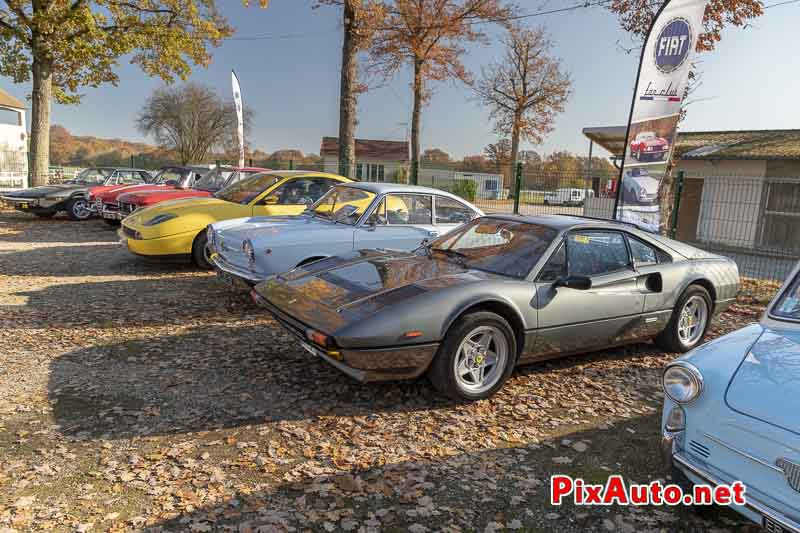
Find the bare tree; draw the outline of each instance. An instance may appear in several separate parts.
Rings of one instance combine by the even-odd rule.
[[[533,144],[541,143],[545,135],[552,131],[555,118],[563,110],[571,91],[571,78],[562,68],[561,60],[551,55],[552,44],[543,28],[531,29],[515,25],[509,31],[503,42],[505,49],[504,56],[498,61],[483,68],[481,78],[474,86],[480,102],[488,107],[497,133],[511,137],[510,164],[512,168],[518,159],[520,140],[524,139]],[[506,185],[510,187],[510,176],[506,176]]]
[[[412,183],[414,183],[421,156],[420,139],[421,109],[430,96],[429,82],[453,79],[468,82],[472,79],[460,59],[465,52],[464,44],[468,42],[487,42],[486,36],[477,23],[486,21],[505,20],[512,12],[512,8],[504,6],[501,0],[396,0],[388,5],[384,24],[376,34],[370,50],[371,70],[389,79],[406,63],[410,63],[413,71],[413,106],[411,132]]]
[[[507,173],[511,159],[511,141],[506,138],[502,138],[495,143],[487,145],[484,149],[484,155],[493,165],[496,172]]]
[[[174,152],[182,164],[203,162],[215,148],[227,152],[236,138],[237,119],[233,102],[224,100],[209,87],[194,83],[188,83],[181,86],[170,86],[156,89],[146,101],[137,118],[137,128],[145,135],[152,136],[160,147]],[[252,110],[245,108],[244,113],[246,135],[249,129],[253,114]]]

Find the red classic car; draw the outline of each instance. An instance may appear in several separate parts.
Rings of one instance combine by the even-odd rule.
[[[630,149],[632,157],[639,161],[647,159],[656,160],[663,160],[669,151],[670,145],[666,139],[657,136],[653,131],[648,132],[639,132],[631,142]]]
[[[208,172],[190,188],[181,188],[150,190],[124,191],[118,197],[118,214],[121,219],[139,208],[150,206],[164,201],[196,197],[206,197],[211,196],[219,190],[242,179],[269,170],[257,167],[217,167]]]
[[[163,167],[150,179],[145,183],[130,183],[126,185],[93,192],[90,198],[90,208],[104,219],[110,225],[117,226],[120,219],[118,205],[118,197],[124,193],[136,191],[152,191],[169,190],[181,187],[190,187],[209,171],[209,167],[190,167],[170,166]]]

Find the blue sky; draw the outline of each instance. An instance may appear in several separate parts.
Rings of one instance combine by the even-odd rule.
[[[220,0],[224,13],[237,29],[237,39],[228,41],[214,51],[210,68],[196,70],[190,79],[208,84],[230,96],[229,72],[233,67],[239,76],[246,105],[257,112],[250,144],[268,152],[283,148],[298,148],[306,152],[318,152],[322,135],[337,135],[339,71],[341,39],[336,8],[310,9],[311,0],[274,0],[268,10],[244,8],[238,0]],[[800,25],[800,3],[769,9],[747,29],[727,29],[717,51],[702,56],[703,83],[682,127],[683,131],[790,128],[800,126],[800,110],[795,97],[798,80],[798,62],[793,58],[796,30]],[[555,44],[554,53],[562,58],[573,79],[573,94],[554,131],[541,146],[530,147],[544,153],[562,149],[585,154],[589,143],[580,133],[584,126],[624,124],[627,118],[639,55],[625,53],[624,47],[632,45],[628,36],[620,30],[614,16],[599,7],[528,19],[530,24],[545,24]],[[79,106],[53,106],[53,122],[65,125],[74,134],[142,140],[133,121],[146,96],[162,82],[144,76],[137,68],[122,62],[118,69],[121,84],[86,90]],[[496,140],[485,110],[474,101],[467,87],[451,83],[439,83],[423,116],[422,141],[425,148],[438,147],[457,157],[481,152],[484,146]],[[374,89],[360,99],[358,137],[404,139],[411,112],[411,95],[408,72],[404,72],[385,86]],[[471,47],[463,61],[474,73],[502,52],[498,44]],[[520,0],[529,12],[573,4],[564,0]],[[29,88],[2,80],[2,88],[23,99]],[[489,28],[490,36],[499,37],[500,29]],[[248,36],[269,36],[262,40],[241,39]]]

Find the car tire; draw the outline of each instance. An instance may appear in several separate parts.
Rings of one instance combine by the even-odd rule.
[[[460,317],[449,329],[428,371],[428,377],[434,387],[442,394],[454,400],[462,402],[475,401],[490,397],[501,388],[512,372],[516,363],[517,349],[516,336],[506,320],[497,314],[489,312],[474,312]],[[467,342],[482,338],[487,334],[491,336],[483,353],[475,353],[471,351],[475,347]],[[494,365],[487,364],[490,353],[494,353]],[[459,374],[458,368],[463,368],[463,374]]]
[[[88,220],[92,214],[88,209],[88,201],[84,198],[79,197],[69,199],[65,204],[65,209],[68,216],[71,220],[80,221]]]
[[[205,230],[195,238],[192,248],[192,260],[197,267],[206,270],[210,270],[214,268],[208,257],[207,246],[207,236]]]
[[[118,220],[111,219],[107,219],[103,218],[104,222],[108,225],[114,228],[119,227],[122,223]]]
[[[712,310],[712,300],[707,290],[702,286],[694,284],[688,287],[678,300],[671,317],[665,329],[656,337],[655,341],[658,346],[666,351],[682,353],[686,352],[701,344],[707,332],[711,320]],[[696,319],[699,323],[691,324]],[[693,311],[692,307],[698,311]]]
[[[56,213],[55,211],[48,211],[40,212],[42,211],[38,212],[35,212],[34,215],[40,218],[47,219],[54,217]]]

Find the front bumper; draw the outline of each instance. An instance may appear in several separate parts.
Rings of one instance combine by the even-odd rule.
[[[126,227],[123,223],[120,234],[127,246],[132,253],[143,256],[174,256],[187,255],[191,254],[193,241],[197,235],[197,231],[193,231],[151,239],[138,239],[133,235],[134,229]]]
[[[298,340],[303,348],[310,353],[321,358],[345,374],[360,382],[390,381],[416,378],[426,371],[437,352],[440,343],[433,343],[405,346],[359,349],[338,348],[334,351],[330,350],[326,351],[306,340],[305,332],[309,327],[283,312],[259,295],[253,293],[258,304],[263,307],[291,334]]]
[[[713,486],[728,485],[734,482],[737,478],[715,469],[701,460],[692,457],[679,449],[680,437],[680,432],[675,433],[664,431],[662,435],[661,446],[662,459],[668,468],[677,470],[695,484],[705,484]],[[746,494],[746,504],[742,506],[729,506],[734,510],[773,533],[785,532],[800,533],[800,522],[765,503],[765,497],[760,497],[760,493],[752,490],[748,487]]]
[[[227,261],[217,252],[211,254],[211,260],[220,279],[224,282],[230,282],[229,278],[233,278],[232,284],[236,286],[237,282],[246,286],[251,287],[263,281],[265,277],[251,271],[243,269],[234,265]]]

